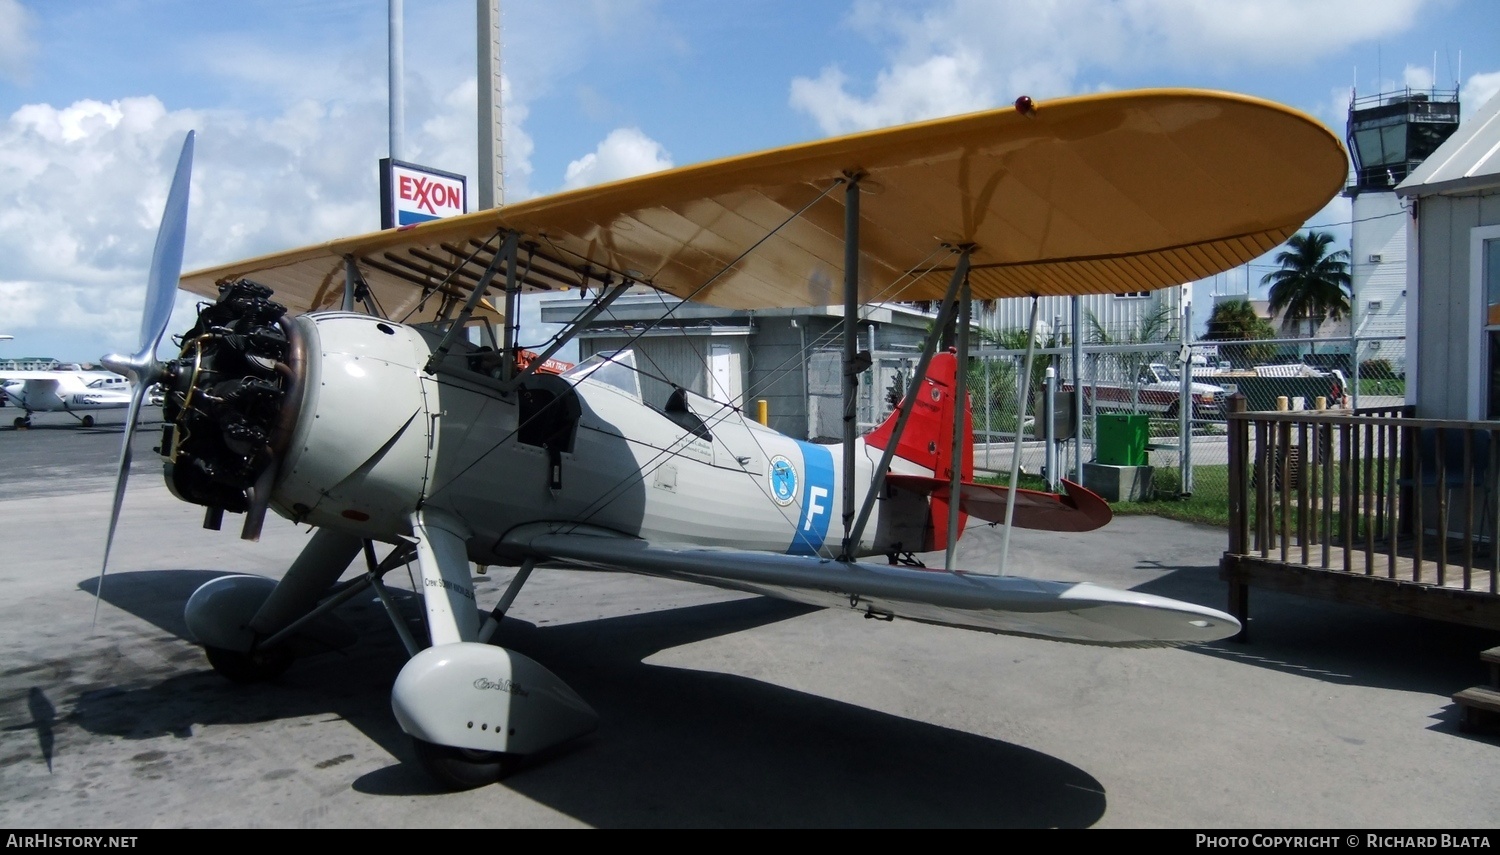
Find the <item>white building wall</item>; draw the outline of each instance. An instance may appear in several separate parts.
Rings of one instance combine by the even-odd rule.
[[[1350,257],[1352,319],[1325,323],[1317,330],[1317,339],[1344,339],[1348,337],[1352,320],[1361,338],[1402,337],[1407,335],[1407,312],[1415,303],[1408,300],[1408,261],[1409,203],[1396,196],[1393,191],[1362,191],[1353,200]],[[1402,341],[1377,340],[1361,344],[1358,358],[1361,363],[1378,358],[1385,359],[1398,374],[1407,373],[1407,349]]]
[[[1113,341],[1130,340],[1140,329],[1143,321],[1166,306],[1170,311],[1169,327],[1175,331],[1179,314],[1179,288],[1167,288],[1130,296],[1107,294],[1080,297],[1082,340],[1088,341],[1091,331],[1088,318],[1091,312]],[[996,332],[1019,330],[1023,332],[1029,328],[1032,300],[1028,298],[1011,298],[995,301],[986,307],[976,303],[973,312],[974,323],[983,329]],[[1070,342],[1073,338],[1071,298],[1066,296],[1047,296],[1038,300],[1038,332],[1043,339],[1053,333],[1063,333]]]

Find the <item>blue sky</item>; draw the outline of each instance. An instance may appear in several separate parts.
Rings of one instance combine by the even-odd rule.
[[[1350,89],[1366,94],[1397,86],[1461,88],[1465,116],[1500,89],[1500,4],[1489,0],[931,0],[739,0],[503,0],[507,198],[516,199],[677,165],[835,134],[1008,104],[1022,93],[1040,99],[1094,91],[1166,86],[1223,89],[1273,99],[1309,113],[1343,135]],[[133,350],[154,232],[183,133],[198,130],[186,265],[190,269],[379,228],[376,161],[387,154],[387,0],[0,0],[0,332],[15,336],[0,352],[90,362],[109,350]],[[473,177],[476,163],[475,0],[405,0],[405,159]],[[1340,197],[1309,224],[1329,228],[1347,245],[1349,203]],[[194,298],[183,297],[171,331],[185,330]]]

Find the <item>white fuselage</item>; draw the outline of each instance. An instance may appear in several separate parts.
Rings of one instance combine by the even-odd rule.
[[[470,558],[479,563],[506,563],[502,543],[507,533],[521,526],[554,523],[560,531],[594,529],[664,542],[833,557],[840,552],[843,535],[842,447],[793,440],[707,398],[679,393],[677,402],[643,402],[632,365],[587,363],[563,376],[533,376],[522,391],[503,395],[497,384],[456,353],[432,376],[422,370],[434,343],[427,333],[362,315],[327,312],[297,319],[308,344],[308,370],[300,418],[279,473],[271,507],[294,520],[349,529],[376,540],[410,532],[409,516],[419,507],[446,511],[471,528]],[[863,554],[885,551],[892,534],[872,518],[856,551]],[[858,442],[855,483],[866,486],[881,452]],[[899,458],[893,464],[896,471],[929,473]]]

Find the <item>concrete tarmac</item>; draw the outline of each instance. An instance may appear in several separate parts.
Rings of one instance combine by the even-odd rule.
[[[1251,642],[1165,650],[1101,649],[880,620],[626,574],[537,571],[494,640],[544,663],[600,711],[600,730],[560,754],[477,791],[442,793],[422,773],[390,710],[389,691],[405,655],[385,614],[370,597],[347,603],[341,614],[363,633],[354,649],[303,659],[272,685],[240,686],[218,677],[186,634],[181,607],[198,584],[223,573],[281,574],[307,538],[307,531],[273,516],[259,542],[240,541],[234,515],[219,532],[203,530],[201,509],[173,499],[161,480],[155,426],[134,436],[135,462],[102,595],[95,598],[121,433],[118,418],[84,430],[66,416],[38,415],[33,430],[0,429],[0,544],[0,825],[15,830],[188,828],[1067,827],[1198,829],[1424,829],[1455,832],[1500,827],[1500,736],[1460,733],[1451,693],[1486,679],[1477,653],[1500,642],[1500,634],[1254,590]],[[1014,533],[1011,573],[1135,588],[1223,608],[1226,588],[1216,575],[1225,532],[1149,517],[1121,517],[1092,534]],[[961,541],[960,566],[993,573],[999,568],[999,532],[983,526]],[[496,602],[511,571],[498,567],[478,583],[483,607]],[[391,574],[409,614],[419,611],[405,574]]]

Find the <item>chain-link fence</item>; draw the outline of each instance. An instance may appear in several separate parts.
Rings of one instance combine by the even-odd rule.
[[[984,348],[974,350],[966,379],[974,416],[975,462],[980,474],[1008,474],[1020,431],[1019,451],[1022,473],[1043,476],[1053,485],[1059,477],[1089,484],[1084,464],[1151,466],[1153,498],[1228,495],[1228,456],[1225,414],[1231,394],[1244,394],[1248,410],[1368,409],[1403,405],[1406,396],[1405,341],[1397,336],[1351,340],[1282,339],[1247,342],[1082,345],[1077,371],[1073,347],[1036,348],[1025,404],[1020,394],[1025,372],[1025,350]],[[861,383],[859,419],[866,430],[892,412],[918,364],[915,353],[877,352],[868,381]],[[1053,443],[1046,439],[1049,388],[1051,392]]]

